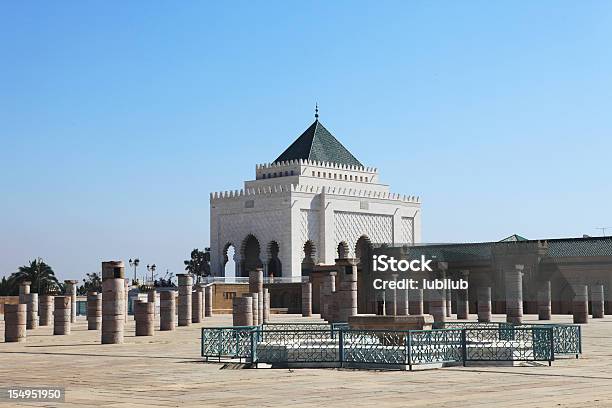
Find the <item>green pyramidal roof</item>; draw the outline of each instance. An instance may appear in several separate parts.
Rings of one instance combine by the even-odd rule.
[[[328,162],[346,165],[364,167],[333,135],[317,120],[299,136],[274,162],[296,160],[300,159],[323,162]]]
[[[527,241],[527,239],[519,235],[515,234],[505,238],[498,242],[512,242],[523,241]]]

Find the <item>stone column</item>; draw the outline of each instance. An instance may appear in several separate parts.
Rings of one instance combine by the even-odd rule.
[[[332,323],[342,322],[339,317],[340,316],[339,312],[340,304],[340,293],[336,291],[332,293],[330,303],[328,310],[328,316],[327,320]]]
[[[387,310],[386,291],[384,289],[375,292],[377,301],[377,305],[381,303],[382,303],[382,314],[380,315],[386,316],[387,312]],[[377,315],[379,312],[378,306],[376,310],[376,311]]]
[[[439,327],[445,323],[446,319],[445,295],[443,291],[434,289],[428,291],[429,303],[429,312],[433,317],[437,327]]]
[[[88,330],[99,330],[102,325],[102,294],[95,291],[91,291],[87,293],[87,303],[86,316],[88,324]]]
[[[524,265],[515,265],[515,268],[509,271],[505,271],[506,301],[506,313],[507,317],[506,319],[508,323],[518,324],[522,324],[523,310],[522,279]]]
[[[164,291],[160,293],[160,331],[171,331],[175,330],[176,322],[176,312],[175,291]]]
[[[126,315],[125,270],[123,261],[108,261],[102,263],[102,317],[101,340],[101,344],[122,344],[124,340],[124,331]]]
[[[397,315],[397,289],[391,289],[387,288],[385,291],[385,309],[386,315],[395,316]],[[392,274],[393,281],[397,282],[397,274]]]
[[[478,313],[478,322],[491,322],[491,312],[492,308],[491,295],[491,287],[480,287],[477,289]]]
[[[263,286],[260,292],[258,292],[258,306],[257,310],[258,314],[258,321],[260,325],[263,324],[264,316],[263,318],[264,312],[264,295]]]
[[[77,284],[80,282],[77,280],[65,280],[65,295],[70,296],[71,300],[71,323],[76,323],[77,309]]]
[[[358,305],[357,300],[357,266],[355,258],[340,258],[336,260],[336,265],[340,276],[337,296],[338,316],[334,316],[337,322],[348,322],[348,317],[357,315],[357,309]]]
[[[445,293],[446,299],[446,317],[451,317],[452,315],[452,297],[451,290],[449,289],[447,289]]]
[[[213,287],[211,283],[210,285],[206,286],[205,289],[205,317],[209,317],[213,316]]]
[[[129,311],[129,293],[131,285],[129,283],[129,279],[124,279],[124,300],[125,298],[124,305],[124,321],[126,322],[128,321]]]
[[[26,328],[29,330],[38,328],[38,293],[31,293],[24,296],[27,302],[26,313],[26,321],[27,319]]]
[[[157,314],[157,292],[154,286],[147,293],[147,302],[152,303],[153,303],[154,315],[155,317]]]
[[[26,304],[28,300],[26,296],[30,294],[30,288],[31,282],[27,281],[24,281],[19,284],[19,303]]]
[[[205,316],[206,303],[205,290],[205,284],[200,284],[196,286],[196,290],[201,293],[201,306],[200,310],[201,320],[203,320]]]
[[[5,342],[26,342],[27,306],[28,305],[20,303],[21,304],[4,304],[4,311],[5,335]]]
[[[134,303],[135,325],[135,336],[154,336],[154,303],[138,300]]]
[[[312,282],[303,282],[301,286],[302,300],[302,317],[312,317]]]
[[[258,308],[259,306],[259,294],[256,292],[249,294],[252,299],[253,304],[252,305],[252,315],[253,325],[258,325],[262,323],[259,320]]]
[[[197,291],[192,292],[192,323],[200,323],[202,319],[202,308],[203,296],[203,292],[199,290],[195,290]]]
[[[538,293],[538,312],[539,320],[551,320],[551,281],[545,281]]]
[[[323,277],[320,289],[320,302],[321,318],[325,320],[329,320],[330,318],[331,311],[332,293],[335,292],[335,282],[336,272],[331,272],[328,274],[323,276]]]
[[[396,311],[397,315],[399,315],[404,316],[409,314],[408,295],[408,289],[397,289],[396,293],[397,305]]]
[[[409,315],[423,315],[423,289],[409,289],[408,295],[409,303]]]
[[[469,298],[468,289],[456,289],[457,299],[457,319],[461,319],[463,320],[469,318]],[[459,277],[467,281],[469,275],[469,271],[460,271]]]
[[[573,285],[574,292],[573,307],[573,322],[576,324],[584,324],[588,323],[588,289],[587,285]]]
[[[604,286],[600,284],[598,285],[591,285],[591,298],[592,318],[604,318]]]
[[[444,288],[440,289],[434,289],[429,291],[430,308],[429,311],[433,317],[437,327],[442,327],[446,320],[446,292]],[[445,282],[447,268],[449,263],[440,261],[436,263],[436,267],[433,275],[436,280]]]
[[[253,310],[253,315],[257,314],[257,321],[261,324],[263,320],[263,291],[264,273],[262,268],[258,268],[255,270],[249,272],[249,292],[258,294],[258,303],[257,308]]]
[[[191,314],[192,310],[192,291],[193,279],[190,274],[178,274],[178,292],[179,296],[178,301],[178,326],[190,326],[192,318]]]
[[[268,323],[270,319],[270,297],[269,290],[268,288],[264,288],[264,292],[263,293],[264,297],[263,318],[263,323]]]
[[[47,326],[51,325],[53,313],[53,300],[54,296],[50,295],[42,295],[39,299],[39,326]]]
[[[252,307],[254,302],[252,296],[244,296],[242,297],[235,297],[233,300],[233,326],[254,326],[253,318],[253,314]]]
[[[54,299],[54,326],[53,335],[69,335],[71,332],[71,310],[72,300],[70,296],[56,296]]]

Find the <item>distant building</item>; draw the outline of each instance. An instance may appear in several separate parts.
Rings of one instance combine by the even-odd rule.
[[[313,122],[273,163],[256,165],[255,180],[245,181],[243,189],[210,194],[211,267],[213,275],[223,277],[230,247],[234,248],[236,276],[248,276],[248,271],[263,266],[265,276],[298,277],[309,274],[315,264],[333,264],[339,252],[359,257],[372,247],[372,243],[394,246],[418,243],[421,238],[421,205],[418,197],[391,193],[388,185],[380,183],[377,168],[363,166],[320,122],[317,114]]]
[[[413,259],[423,255],[428,259],[448,263],[447,278],[456,279],[462,278],[469,282],[468,293],[471,313],[476,313],[477,299],[477,291],[479,287],[492,287],[493,313],[505,313],[505,274],[514,269],[517,264],[524,266],[522,279],[523,287],[524,313],[537,314],[537,292],[545,282],[551,281],[552,314],[571,314],[575,286],[586,285],[591,288],[595,285],[603,285],[605,296],[605,309],[607,314],[612,312],[612,237],[597,237],[529,240],[518,235],[513,235],[498,242],[467,243],[413,246],[408,248],[373,248],[373,254],[385,254],[399,258]],[[372,288],[371,282],[374,276],[369,264],[364,264],[359,279],[364,290],[359,297],[360,313],[373,312],[377,309],[377,296]],[[456,292],[452,291],[454,308]]]

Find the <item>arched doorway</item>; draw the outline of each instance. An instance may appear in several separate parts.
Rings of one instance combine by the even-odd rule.
[[[262,268],[263,264],[260,258],[260,253],[261,251],[259,242],[255,236],[250,233],[245,239],[242,244],[241,251],[242,258],[240,271],[242,276],[249,277],[249,272],[258,268]]]
[[[343,241],[338,244],[337,249],[337,255],[339,259],[349,258],[349,248],[348,244],[344,241]]]
[[[377,306],[376,297],[372,287],[368,282],[372,282],[371,262],[373,251],[373,246],[370,240],[366,235],[362,235],[357,241],[355,247],[355,256],[358,262],[357,267],[358,279],[357,277],[358,295],[358,313],[376,313]]]
[[[313,269],[315,264],[315,259],[316,247],[312,241],[308,240],[304,245],[303,249],[304,251],[304,257],[302,261],[301,268],[302,276],[309,276]]]
[[[279,244],[275,241],[271,241],[268,245],[268,254],[267,271],[268,277],[278,277],[282,276],[282,265],[278,256],[279,252]]]
[[[223,267],[224,273],[223,275],[231,281],[236,277],[236,273],[235,250],[235,246],[231,243],[227,243],[224,248],[223,253]]]

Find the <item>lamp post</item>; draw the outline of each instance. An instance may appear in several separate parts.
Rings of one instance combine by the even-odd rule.
[[[40,291],[41,271],[41,265],[43,261],[44,260],[40,257],[38,257],[37,260],[37,269],[36,273],[37,285],[37,292],[39,295],[40,296],[41,295]]]
[[[137,277],[136,270],[140,262],[138,258],[133,259],[135,260],[129,259],[129,265],[134,268],[134,283],[135,285],[137,281]]]
[[[149,264],[147,265],[147,269],[150,273],[151,271],[151,284],[153,284],[154,280],[154,273],[156,269],[156,265],[154,264],[149,265]]]

